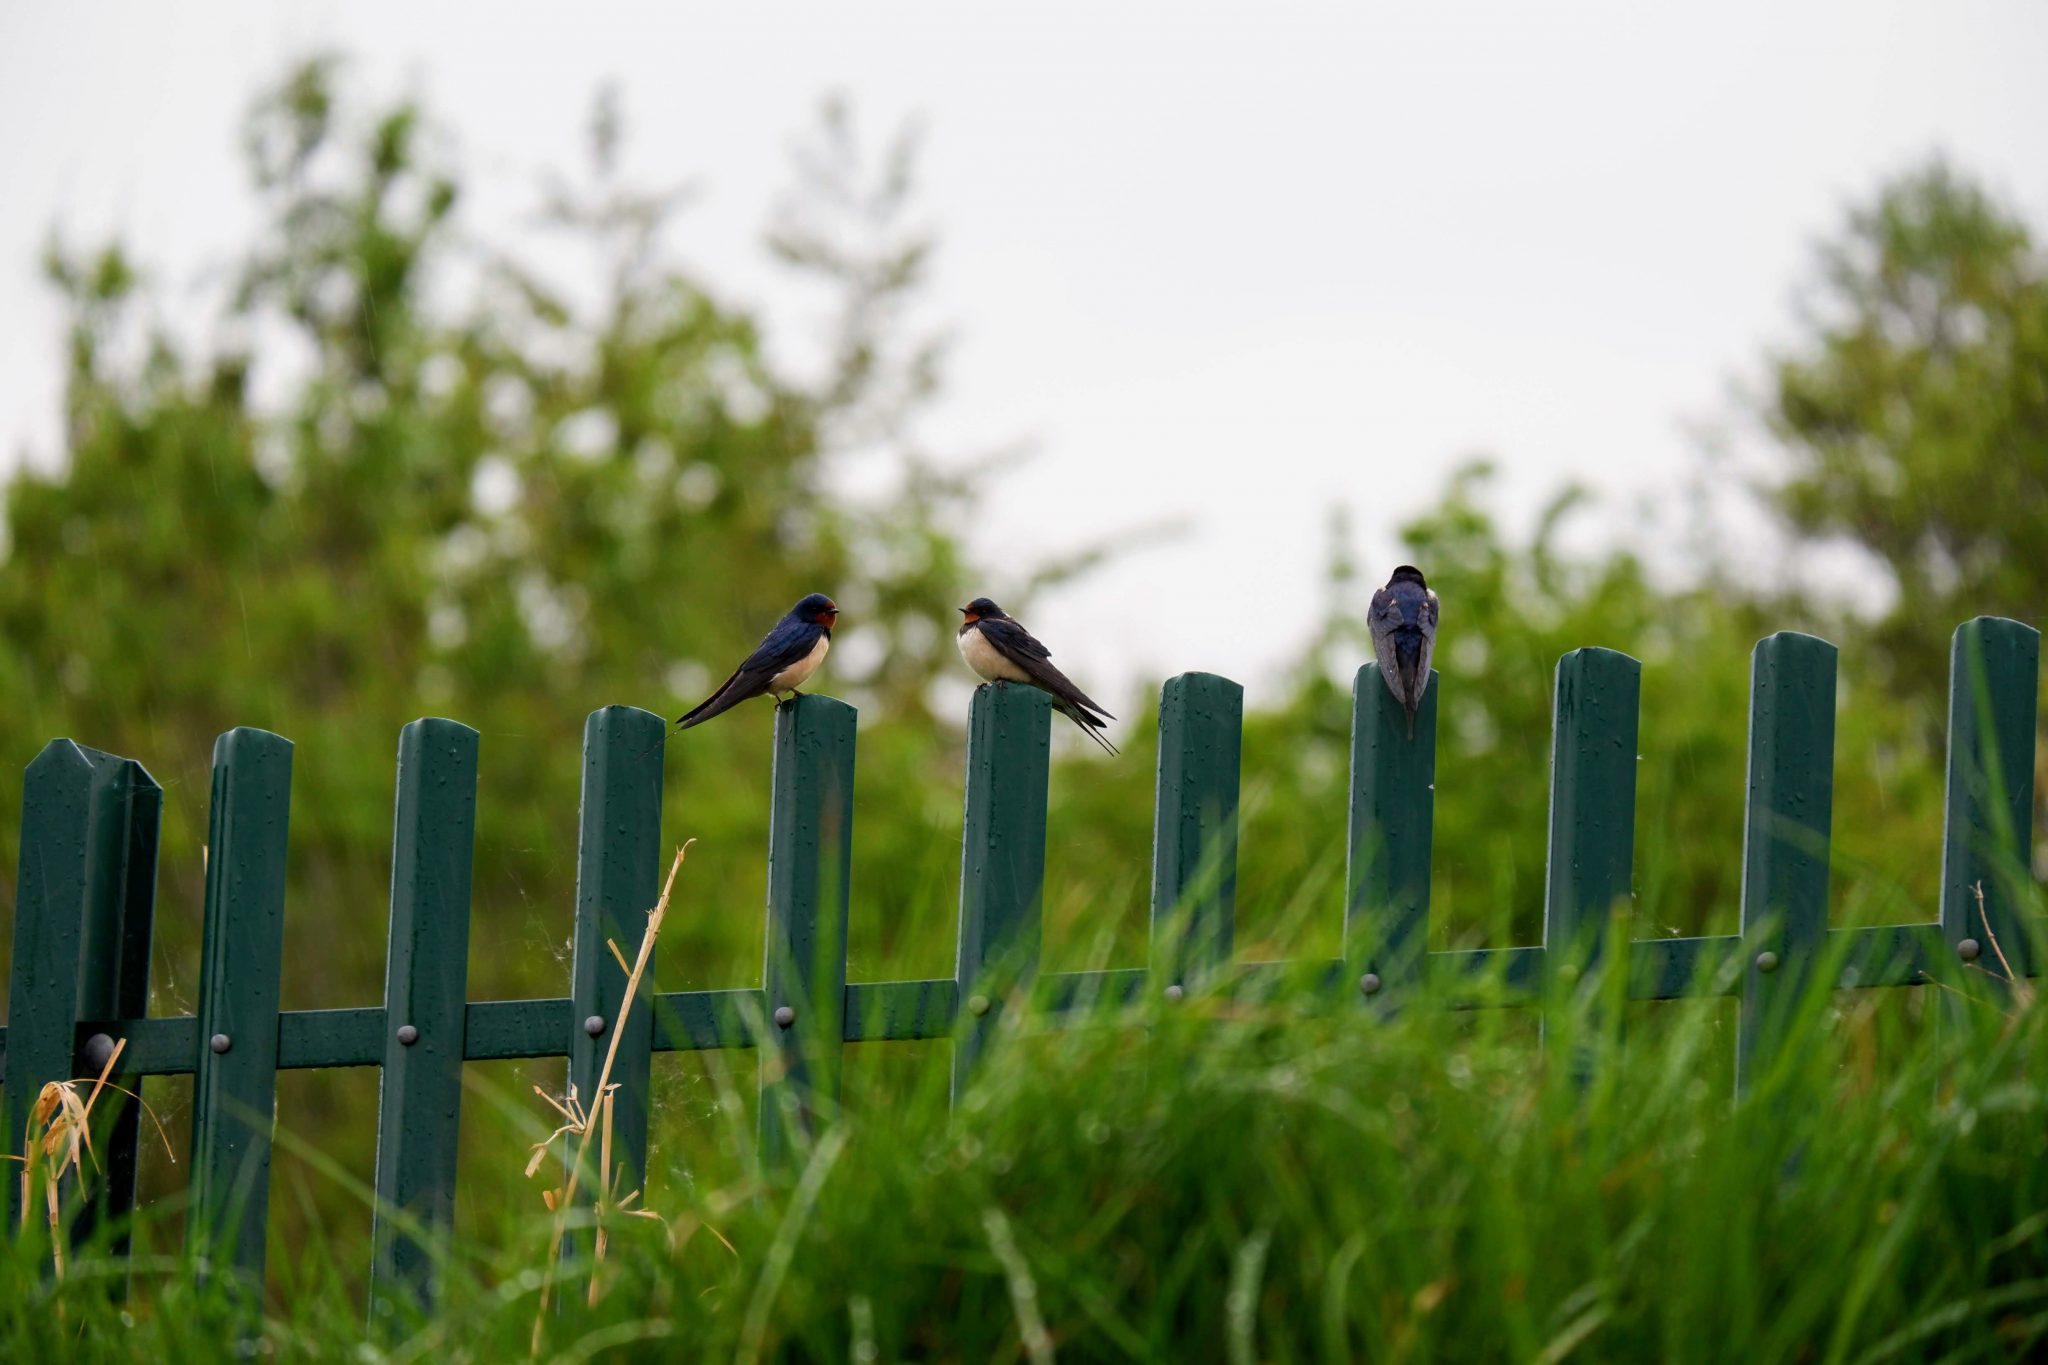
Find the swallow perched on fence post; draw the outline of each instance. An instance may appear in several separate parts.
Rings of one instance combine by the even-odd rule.
[[[676,721],[677,730],[690,728],[756,696],[770,695],[779,703],[787,696],[800,696],[799,686],[813,675],[826,656],[839,610],[831,598],[814,592],[798,601],[724,683],[709,697]]]
[[[1117,750],[1100,732],[1111,715],[1080,691],[1049,659],[1049,650],[990,599],[980,596],[960,609],[964,617],[956,638],[963,659],[974,672],[987,682],[1017,682],[1036,687],[1050,694],[1057,709],[1070,717],[1087,735],[1114,756]]]
[[[1423,574],[1412,565],[1396,567],[1384,588],[1374,592],[1368,622],[1379,672],[1407,715],[1408,737],[1413,739],[1415,718],[1428,683],[1439,614],[1438,596],[1427,588]]]

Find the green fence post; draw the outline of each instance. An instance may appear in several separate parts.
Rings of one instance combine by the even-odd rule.
[[[635,1006],[620,1020],[628,976],[606,944],[613,940],[627,963],[634,961],[661,888],[662,756],[667,726],[661,717],[637,708],[613,705],[590,714],[585,729],[572,975],[573,1027],[570,1042],[569,1084],[594,1118],[601,1098],[595,1091],[615,1029],[621,1031],[609,1082],[615,1086],[612,1150],[623,1169],[613,1193],[619,1197],[643,1186],[646,1158],[654,992],[652,957]],[[591,1183],[605,1176],[586,1171],[580,1197],[592,1198]]]
[[[215,744],[207,855],[191,1146],[192,1203],[188,1239],[209,1267],[226,1264],[238,1273],[248,1294],[259,1297],[263,1286],[268,1186],[275,1093],[287,840],[293,746],[280,736],[248,727],[225,732]]]
[[[139,1020],[147,1016],[155,886],[162,801],[161,789],[139,762],[85,751],[96,763],[93,882],[85,905],[78,1013],[85,1020]],[[114,1115],[98,1142],[102,1172],[74,1227],[74,1241],[84,1242],[103,1219],[116,1227],[108,1248],[115,1255],[125,1255],[130,1247],[125,1222],[134,1209],[140,1151],[142,1110],[139,1102],[117,1092],[103,1092],[100,1100]],[[85,1073],[96,1077],[111,1055],[115,1038],[96,1032],[84,1047]],[[116,1070],[111,1081],[139,1097],[144,1083],[140,1072]]]
[[[843,1042],[857,710],[823,695],[804,695],[776,708],[763,986],[772,1037],[772,1054],[764,1050],[761,1069],[760,1144],[764,1162],[779,1162],[790,1150],[794,1128],[809,1129],[818,1111],[836,1102]]]
[[[88,1015],[81,983],[84,951],[109,947],[96,939],[108,912],[118,913],[126,890],[127,810],[124,797],[131,764],[60,738],[47,745],[25,771],[6,1056],[2,1150],[22,1150],[30,1117],[45,1084],[73,1078],[76,1023]],[[6,1175],[8,1227],[16,1227],[22,1214],[22,1185],[18,1172]]]
[[[1040,950],[1050,743],[1050,699],[1036,688],[994,682],[978,687],[972,699],[969,727],[956,985],[962,1013],[954,1054],[953,1091],[957,1100],[992,1034],[1009,994],[1024,987],[1035,973]]]
[[[1376,663],[1362,666],[1354,677],[1344,945],[1346,972],[1363,996],[1392,999],[1400,989],[1420,982],[1427,953],[1439,675],[1432,669],[1410,737],[1406,714],[1387,686]]]
[[[1735,1089],[1744,1094],[1769,1064],[1826,943],[1828,915],[1837,652],[1831,643],[1802,633],[1780,632],[1758,643],[1753,652],[1741,904],[1742,951],[1748,956],[1743,973]]]
[[[2026,625],[2002,618],[1978,617],[1957,629],[1952,642],[1944,842],[1940,907],[1941,937],[1961,960],[1998,977],[2031,975],[2037,968],[2036,928],[2022,916],[2023,900],[2031,889],[2032,811],[2040,634]]]
[[[1212,674],[1188,672],[1165,683],[1159,712],[1151,923],[1152,982],[1155,988],[1186,987],[1226,965],[1232,952],[1238,845],[1243,689],[1238,683]]]
[[[429,718],[406,724],[399,737],[376,1172],[371,1295],[371,1319],[390,1319],[407,1303],[428,1309],[433,1298],[433,1248],[420,1235],[445,1239],[453,1222],[465,1036],[467,971],[479,740],[477,732],[452,720]]]
[[[1572,971],[1590,972],[1600,964],[1613,938],[1626,971],[1627,911],[1631,894],[1641,664],[1630,656],[1602,648],[1582,648],[1562,656],[1556,670],[1544,937],[1546,967],[1555,980],[1568,980]]]

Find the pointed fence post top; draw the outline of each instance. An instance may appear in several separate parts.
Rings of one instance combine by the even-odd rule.
[[[790,714],[804,720],[827,720],[842,715],[858,716],[858,708],[838,698],[818,693],[802,693],[785,702],[778,704],[778,710],[786,710]]]
[[[1970,637],[1979,637],[1988,642],[1999,641],[2022,647],[2029,645],[2038,648],[2040,632],[2033,627],[2013,619],[1981,614],[1958,626],[1952,638],[1958,642]]]
[[[480,738],[480,732],[461,722],[452,719],[431,716],[417,718],[404,726],[401,731],[401,747],[408,732],[416,732],[428,740],[455,740]]]
[[[48,773],[69,769],[86,770],[93,766],[87,750],[69,738],[56,738],[49,741],[25,767],[25,776],[32,780]]]
[[[1767,651],[1791,650],[1803,652],[1814,651],[1817,658],[1821,652],[1828,656],[1838,655],[1838,647],[1826,639],[1809,633],[1791,630],[1780,630],[1760,639],[1752,651],[1752,658]]]
[[[262,728],[241,726],[227,730],[217,737],[214,749],[214,759],[217,764],[237,760],[260,759],[290,754],[294,747],[291,740]]]
[[[1641,662],[1631,655],[1607,647],[1586,646],[1571,650],[1559,658],[1555,676],[1560,689],[1568,684],[1584,690],[1589,699],[1598,700],[1606,687],[1634,685],[1640,680]]]
[[[1186,697],[1190,703],[1235,701],[1241,706],[1244,690],[1242,684],[1222,675],[1201,671],[1187,671],[1169,678],[1162,686],[1162,695],[1166,697]]]

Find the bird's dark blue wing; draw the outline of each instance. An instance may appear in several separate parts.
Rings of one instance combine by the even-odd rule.
[[[741,674],[756,673],[771,676],[808,655],[825,632],[825,627],[800,620],[785,619],[770,631],[736,671]]]
[[[1053,651],[1037,642],[1031,632],[1013,620],[982,620],[980,633],[1005,657],[1020,667],[1036,686],[1051,693],[1060,710],[1067,713],[1088,737],[1112,753],[1117,753],[1112,744],[1095,733],[1102,728],[1102,716],[1112,716],[1095,700],[1074,686],[1073,681],[1053,665]]]
[[[784,617],[714,693],[678,720],[678,727],[686,728],[712,718],[739,703],[765,694],[772,679],[785,668],[808,656],[826,631],[825,627],[793,617]]]
[[[1050,651],[1019,623],[1012,619],[985,619],[980,623],[984,635],[1005,655],[1022,664],[1027,660],[1046,660],[1050,658]]]

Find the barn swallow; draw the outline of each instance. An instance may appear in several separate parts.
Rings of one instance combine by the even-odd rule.
[[[678,719],[677,730],[690,728],[752,698],[770,694],[779,703],[785,695],[800,696],[799,686],[810,678],[826,657],[839,610],[830,597],[814,592],[798,601],[724,683],[707,699]]]
[[[1049,659],[1049,650],[991,600],[981,596],[960,609],[964,618],[956,639],[964,660],[975,673],[988,682],[1018,682],[1037,687],[1053,696],[1055,707],[1071,718],[1092,739],[1114,756],[1118,751],[1100,732],[1112,716],[1078,689]]]
[[[1406,713],[1409,739],[1413,739],[1415,718],[1428,682],[1439,613],[1438,595],[1427,588],[1422,573],[1411,565],[1397,566],[1385,587],[1373,595],[1369,616],[1369,627],[1380,674]]]

